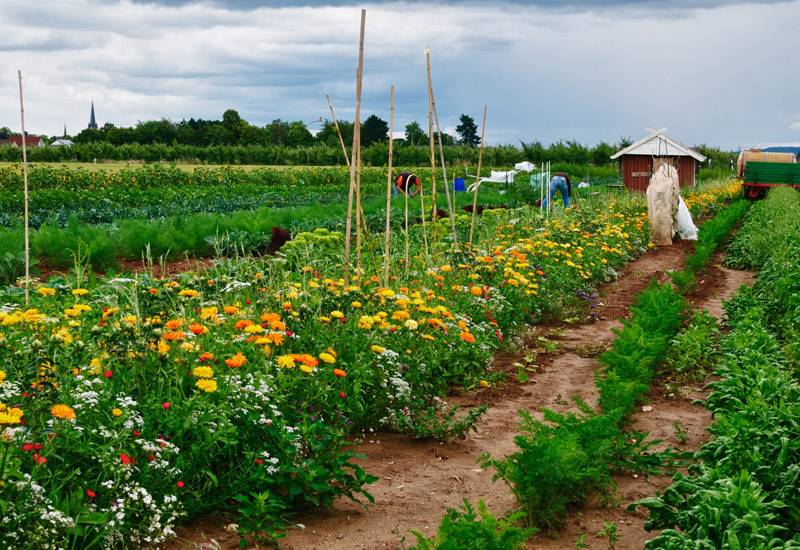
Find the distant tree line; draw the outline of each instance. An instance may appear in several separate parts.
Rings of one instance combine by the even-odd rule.
[[[339,165],[345,163],[335,126],[332,121],[321,119],[311,122],[275,120],[264,126],[253,125],[241,118],[237,111],[230,109],[224,112],[221,120],[192,119],[175,122],[166,119],[140,122],[131,127],[117,127],[109,122],[97,129],[85,129],[71,139],[77,144],[71,147],[39,148],[29,151],[31,161],[52,162],[72,161],[91,162],[95,160],[161,162],[187,162],[217,164]],[[537,163],[545,161],[583,165],[611,165],[610,155],[631,143],[629,138],[620,138],[616,144],[602,142],[590,147],[571,140],[545,145],[536,140],[519,144],[487,147],[485,152],[486,166],[506,166],[525,160]],[[480,138],[477,125],[471,115],[461,114],[455,137],[444,132],[441,136],[447,163],[476,163]],[[430,163],[428,134],[416,120],[405,126],[405,138],[395,141],[394,164],[406,166],[425,165]],[[371,115],[362,122],[361,133],[364,164],[376,166],[386,164],[388,155],[388,123],[375,115]],[[711,159],[714,166],[725,166],[736,154],[702,145],[698,150]],[[353,135],[353,122],[340,120],[338,126],[349,153]],[[0,147],[0,161],[16,161],[22,158],[18,148]],[[0,127],[0,141],[13,134],[9,128]],[[316,135],[308,128],[321,123]]]

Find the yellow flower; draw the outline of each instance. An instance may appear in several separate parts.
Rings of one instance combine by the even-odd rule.
[[[385,348],[382,347],[378,345],[372,345],[370,348],[373,352],[378,354],[382,354],[385,352]]]
[[[418,322],[412,319],[407,319],[409,320],[405,321],[404,325],[407,329],[412,331],[417,329],[418,327]]]
[[[472,295],[478,297],[482,295],[483,294],[483,290],[482,288],[477,286],[470,287],[470,291]]]
[[[480,386],[483,387],[487,387],[490,385],[488,381],[484,380],[480,380]]]
[[[74,296],[82,296],[87,295],[89,291],[87,289],[81,288],[77,288],[71,291]]]
[[[21,423],[21,418],[24,414],[22,410],[16,407],[8,408],[4,404],[0,404],[0,425],[8,425],[17,424]]]
[[[311,367],[305,364],[301,364],[299,367],[300,370],[306,373],[310,373],[313,372],[313,367]]]
[[[183,289],[178,293],[180,296],[192,298],[199,296],[200,294],[201,293],[196,290],[190,289]]]
[[[203,391],[207,393],[212,393],[216,391],[218,386],[216,380],[203,378],[196,381],[195,386]]]
[[[45,296],[51,296],[55,295],[56,291],[54,288],[48,287],[43,287],[38,287],[37,291],[40,295]]]
[[[295,364],[295,359],[288,355],[282,355],[277,358],[277,363],[279,367],[286,368],[293,368]]]
[[[197,366],[192,371],[192,375],[196,377],[203,378],[212,378],[214,373],[212,368],[207,366]]]
[[[160,339],[157,346],[158,353],[163,356],[164,356],[171,350],[170,346],[164,339]]]
[[[338,310],[335,310],[331,312],[329,316],[334,319],[340,319],[344,317],[344,313]]]
[[[63,419],[70,420],[74,420],[76,416],[74,409],[69,406],[65,404],[57,404],[52,406],[50,411],[52,416]]]
[[[0,385],[2,385],[7,377],[6,371],[0,370]]]
[[[362,307],[362,303],[358,301],[353,301],[351,304],[352,307],[356,309],[358,309]]]
[[[336,360],[334,356],[329,353],[325,352],[319,354],[319,359],[324,362],[328,364],[334,364]]]
[[[113,410],[112,408],[112,415],[116,417],[122,416],[123,412],[122,410],[118,408],[114,408]]]

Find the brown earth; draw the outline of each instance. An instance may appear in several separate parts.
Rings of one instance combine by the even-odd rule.
[[[332,510],[319,511],[294,519],[300,526],[290,531],[280,546],[289,549],[401,549],[414,543],[411,528],[433,535],[446,508],[458,506],[464,498],[485,501],[496,515],[511,511],[515,503],[509,488],[500,481],[492,483],[492,472],[480,468],[475,461],[486,451],[497,457],[513,452],[518,410],[527,410],[537,415],[545,407],[561,411],[570,409],[569,399],[576,395],[594,404],[597,397],[593,374],[599,365],[595,357],[609,346],[636,293],[643,289],[652,278],[667,281],[667,270],[680,268],[692,246],[687,242],[651,250],[625,268],[619,279],[601,289],[598,321],[580,326],[538,327],[527,334],[525,348],[515,353],[496,356],[494,368],[515,372],[514,362],[529,360],[533,366],[527,383],[507,383],[450,399],[464,406],[484,402],[490,405],[477,433],[467,440],[446,444],[415,440],[399,434],[379,434],[357,445],[357,450],[368,457],[359,464],[380,479],[369,488],[376,500],[367,509],[341,499]],[[624,511],[629,503],[655,493],[669,484],[669,477],[637,477],[618,475],[611,505],[593,502],[572,514],[557,539],[538,535],[528,543],[529,548],[553,549],[572,548],[583,533],[589,548],[608,548],[607,542],[596,536],[605,521],[615,522],[620,539],[615,548],[641,548],[650,535],[643,528],[644,514]],[[662,388],[656,387],[651,394],[650,411],[634,414],[633,428],[648,432],[676,448],[686,450],[697,449],[705,439],[711,415],[701,406],[692,404],[692,400],[702,396],[702,388],[691,388],[677,396],[667,396]],[[752,282],[751,274],[714,266],[698,278],[698,286],[690,297],[696,307],[709,309],[713,315],[721,315],[721,300],[729,298],[741,284]],[[224,531],[225,518],[215,517],[180,531],[173,549],[238,547],[238,536]],[[541,336],[558,345],[556,350],[547,354],[541,347]],[[685,436],[676,432],[677,422]]]

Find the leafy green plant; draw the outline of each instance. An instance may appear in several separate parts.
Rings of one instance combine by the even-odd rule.
[[[264,544],[273,545],[281,538],[285,536],[286,518],[287,511],[284,503],[277,499],[271,498],[269,491],[264,492],[240,493],[233,498],[240,505],[237,509],[239,516],[238,532],[240,536],[240,547],[244,548],[252,544]]]
[[[536,529],[524,529],[513,525],[521,519],[518,513],[503,519],[498,519],[491,514],[483,501],[479,501],[477,513],[470,501],[465,499],[459,509],[448,509],[441,522],[436,536],[429,538],[417,531],[412,531],[417,540],[417,545],[412,547],[412,550],[515,550],[523,548],[526,540],[536,533]]]

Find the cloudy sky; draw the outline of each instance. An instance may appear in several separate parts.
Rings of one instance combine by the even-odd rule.
[[[493,2],[479,1],[371,2],[360,6],[348,0],[220,0],[212,1],[0,0],[0,126],[19,127],[16,69],[23,69],[28,131],[59,135],[65,123],[72,134],[87,125],[90,101],[94,99],[99,124],[128,125],[154,118],[219,118],[226,108],[236,108],[246,120],[262,125],[276,118],[310,121],[328,115],[325,94],[330,94],[342,119],[353,115],[360,7],[367,7],[366,53],[363,110],[388,119],[388,85],[396,85],[396,121],[398,126],[427,117],[424,48],[431,47],[434,88],[443,125],[452,129],[463,111],[479,119],[483,103],[488,103],[487,142],[572,139],[587,143],[643,135],[645,126],[667,127],[674,137],[691,144],[707,143],[731,148],[769,142],[800,142],[800,1],[783,2],[617,0],[559,2],[545,0]]]

